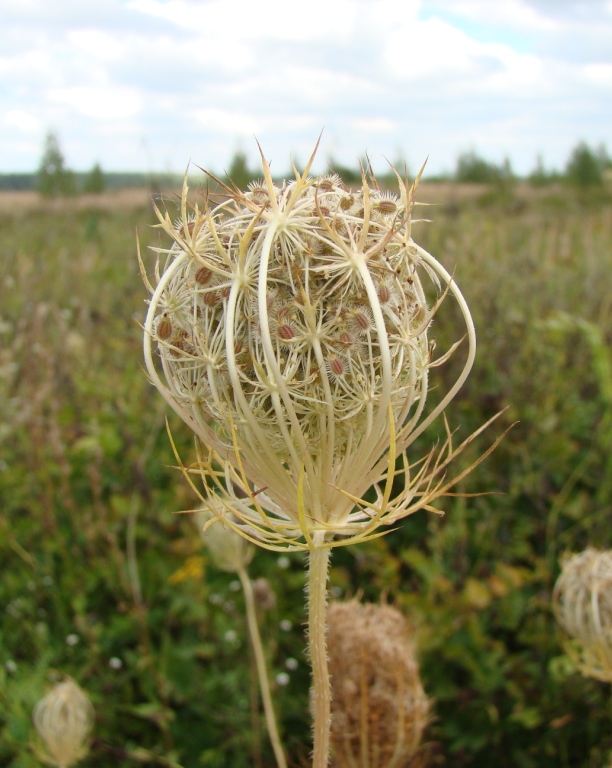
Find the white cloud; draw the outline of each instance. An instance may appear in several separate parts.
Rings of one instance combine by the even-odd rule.
[[[610,92],[612,92],[612,63],[602,63],[598,64],[590,64],[585,66],[583,71],[586,79],[595,85],[606,89]]]
[[[373,158],[403,153],[416,164],[428,153],[430,171],[451,164],[458,151],[474,146],[499,161],[508,153],[518,169],[528,169],[539,150],[553,148],[561,162],[561,155],[578,137],[594,143],[612,141],[612,47],[612,0],[590,0],[586,3],[543,0],[313,0],[298,6],[279,0],[107,0],[103,4],[69,0],[0,0],[0,16],[5,19],[0,69],[4,113],[0,121],[0,169],[35,167],[39,158],[15,134],[43,135],[48,126],[57,130],[73,166],[88,168],[97,159],[107,168],[143,167],[143,137],[162,166],[182,169],[188,157],[214,168],[227,167],[239,141],[255,160],[254,132],[277,165],[287,163],[290,152],[305,158],[325,125],[321,155],[332,154],[342,163],[354,163],[367,146]]]
[[[13,109],[6,112],[3,116],[3,120],[8,126],[16,128],[25,133],[31,133],[35,134],[41,131],[41,124],[39,118],[29,112],[19,109]]]
[[[443,11],[455,17],[468,19],[486,27],[509,27],[531,33],[549,31],[557,28],[558,22],[548,14],[542,13],[527,0],[462,0],[432,0],[428,7],[435,11]],[[554,0],[558,6],[560,0]]]
[[[130,117],[139,111],[140,99],[137,93],[129,89],[106,86],[95,87],[83,86],[61,88],[53,88],[48,91],[48,97],[51,102],[65,105],[78,114],[97,120],[113,120]]]
[[[284,0],[266,0],[262,2],[246,2],[239,0],[213,0],[205,3],[186,0],[130,0],[128,7],[146,15],[152,15],[207,39],[224,38],[227,42],[260,39],[280,39],[286,41],[304,41],[340,39],[349,34],[355,18],[356,6],[351,0],[311,0],[306,4],[299,6],[288,3]]]
[[[396,132],[398,128],[398,125],[396,121],[383,117],[371,117],[369,118],[358,118],[350,120],[349,124],[356,130],[363,133],[378,134],[386,134]]]
[[[15,84],[16,81],[27,79],[33,76],[37,77],[47,71],[50,65],[50,58],[47,51],[33,50],[27,50],[17,54],[0,57],[0,77],[10,84]]]
[[[258,133],[262,126],[262,122],[247,112],[233,111],[213,108],[194,110],[194,116],[207,131],[238,136],[248,134],[252,135]]]
[[[109,61],[116,60],[120,55],[123,50],[123,46],[116,36],[102,30],[90,29],[80,29],[70,30],[67,35],[67,41],[72,45],[74,49],[94,58],[103,61]]]
[[[533,55],[516,52],[509,45],[497,43],[485,43],[475,40],[443,19],[433,17],[410,27],[397,29],[389,39],[385,54],[385,61],[392,76],[409,80],[416,84],[436,82],[441,95],[456,93],[458,88],[462,96],[467,92],[482,94],[487,92],[498,96],[510,93],[524,96],[546,86],[543,76],[542,63]]]

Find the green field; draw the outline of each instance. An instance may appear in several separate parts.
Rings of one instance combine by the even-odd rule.
[[[41,765],[32,750],[31,709],[52,683],[69,674],[89,693],[97,715],[91,752],[82,764],[91,767],[153,765],[223,768],[274,766],[259,704],[239,582],[210,563],[191,515],[174,514],[198,503],[174,465],[165,417],[185,463],[196,457],[192,436],[145,378],[142,365],[141,330],[146,296],[136,261],[136,230],[142,246],[163,244],[146,196],[40,203],[14,195],[0,202],[0,604],[0,765],[25,768]],[[449,187],[422,193],[439,204],[422,210],[433,222],[414,224],[413,237],[453,273],[472,310],[479,338],[478,360],[467,384],[446,413],[463,438],[503,408],[508,408],[461,459],[466,467],[512,423],[517,422],[497,450],[460,485],[463,493],[494,492],[483,496],[446,498],[443,519],[421,511],[383,539],[333,552],[331,579],[333,597],[393,602],[409,618],[418,639],[423,683],[436,715],[426,733],[427,765],[511,768],[599,768],[607,763],[612,747],[611,685],[580,676],[565,656],[549,603],[562,552],[612,545],[612,201],[565,189],[493,191]],[[284,743],[294,766],[309,765],[309,666],[304,654],[304,557],[260,551],[251,563],[251,576],[266,578],[277,599],[260,616]],[[433,321],[432,338],[452,338],[457,314],[450,298]],[[440,420],[415,449],[424,453],[444,428]],[[438,383],[453,379],[454,360],[436,372]]]

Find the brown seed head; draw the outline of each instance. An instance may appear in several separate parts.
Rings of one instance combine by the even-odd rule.
[[[423,732],[430,719],[430,706],[421,684],[414,643],[410,636],[406,621],[399,611],[387,605],[360,604],[356,599],[345,603],[331,603],[328,613],[329,632],[328,640],[332,693],[332,750],[337,768],[366,765],[372,768],[386,768],[390,765],[417,766],[419,759],[419,748]]]

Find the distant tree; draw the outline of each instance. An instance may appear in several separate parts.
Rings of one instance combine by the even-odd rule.
[[[83,191],[90,194],[100,194],[105,191],[106,185],[105,179],[100,164],[96,163],[84,180]]]
[[[582,188],[602,186],[604,181],[604,171],[610,166],[611,162],[603,145],[595,149],[590,148],[585,142],[581,142],[574,147],[571,153],[566,166],[566,178],[569,183]]]
[[[256,173],[250,170],[248,166],[248,159],[246,155],[243,151],[239,150],[234,155],[226,178],[232,182],[241,189],[245,189],[250,181],[258,177]]]
[[[528,178],[529,182],[532,186],[540,187],[549,184],[553,179],[553,175],[546,171],[543,162],[542,154],[538,154],[536,161],[536,168],[530,173]]]
[[[505,158],[504,165],[498,166],[489,162],[478,155],[474,150],[460,154],[457,160],[457,164],[455,174],[455,179],[460,182],[471,183],[475,183],[498,184],[512,179],[513,175],[509,160]]]
[[[73,172],[65,168],[65,160],[60,148],[57,135],[50,131],[46,136],[43,153],[38,172],[38,190],[43,197],[67,196],[76,194],[76,180]]]
[[[353,185],[359,184],[361,181],[361,170],[359,166],[353,169],[342,165],[330,157],[327,162],[330,171],[337,173],[346,184]],[[367,161],[365,158],[360,161],[367,173]]]

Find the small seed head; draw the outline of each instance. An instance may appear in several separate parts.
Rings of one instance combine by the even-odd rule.
[[[40,755],[43,760],[61,768],[67,768],[74,765],[87,754],[89,747],[88,743],[94,715],[92,705],[85,693],[72,679],[68,678],[63,682],[54,686],[45,697],[36,704],[33,713],[33,720],[37,731],[44,744]]]
[[[210,501],[209,506],[213,506],[216,512],[209,508],[198,511],[196,519],[204,543],[209,552],[215,566],[224,571],[237,573],[248,565],[254,554],[254,546],[250,544],[238,533],[229,526],[236,522],[214,496]],[[227,516],[227,523],[222,522],[217,515]]]
[[[565,645],[568,653],[582,674],[607,682],[612,682],[612,551],[603,551],[589,548],[583,552],[563,559],[561,572],[553,592],[553,609],[558,622],[566,637]]]
[[[353,600],[345,603],[331,603],[328,612],[328,640],[332,695],[332,726],[331,735],[334,764],[341,768],[357,765],[368,765],[374,768],[389,766],[394,756],[398,765],[411,765],[419,749],[423,732],[430,719],[430,706],[421,683],[414,645],[406,620],[399,611],[388,605],[362,604]]]

